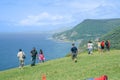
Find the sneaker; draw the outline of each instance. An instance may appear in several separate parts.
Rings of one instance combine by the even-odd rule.
[[[76,64],[77,60],[77,59],[74,60]]]
[[[18,67],[21,68],[21,66]]]
[[[76,59],[75,64],[77,61]]]

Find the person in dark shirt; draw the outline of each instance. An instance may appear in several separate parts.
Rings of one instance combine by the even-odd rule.
[[[106,49],[108,52],[110,49],[110,41],[107,40],[105,43]]]
[[[31,65],[31,66],[35,66],[36,60],[37,52],[36,48],[32,48],[34,49],[30,52],[31,54],[31,59],[32,57],[31,62],[32,60]]]
[[[72,60],[75,60],[73,61],[77,62],[77,56],[78,50],[74,43],[73,42],[71,50],[72,54]]]

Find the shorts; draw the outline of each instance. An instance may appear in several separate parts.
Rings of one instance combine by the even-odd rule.
[[[104,46],[101,46],[101,49],[104,49]]]
[[[98,49],[101,49],[101,46],[98,46]]]
[[[73,59],[77,58],[77,54],[76,53],[72,53],[72,59]]]

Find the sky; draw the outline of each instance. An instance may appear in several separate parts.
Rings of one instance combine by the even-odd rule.
[[[120,0],[1,0],[0,3],[0,33],[5,33],[12,32],[10,33],[19,32],[47,32],[63,30],[68,28],[73,27],[86,19],[107,19],[116,18],[120,18],[120,7],[119,2],[120,4]]]

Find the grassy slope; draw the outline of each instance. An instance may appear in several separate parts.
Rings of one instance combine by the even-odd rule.
[[[3,71],[0,72],[0,80],[41,80],[41,78],[42,74],[46,74],[47,78],[47,80],[84,80],[86,78],[97,77],[104,74],[108,75],[109,79],[110,80],[119,80],[120,78],[120,58],[119,60],[120,54],[120,50],[115,50],[101,54],[97,53],[99,52],[94,52],[94,55],[89,55],[86,53],[81,53],[78,57],[78,61],[79,62],[75,63],[71,60],[71,57],[67,57],[59,59],[48,61],[43,64],[38,64],[38,65],[34,67],[26,66],[23,70],[17,69],[19,68]]]

